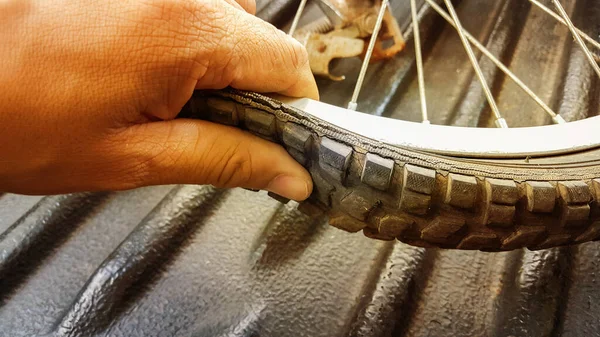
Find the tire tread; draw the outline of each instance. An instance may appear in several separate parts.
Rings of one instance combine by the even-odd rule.
[[[282,121],[268,111],[262,111],[249,106],[247,97],[235,99],[235,94],[194,95],[193,102],[187,105],[194,117],[243,128],[256,135],[280,143],[294,159],[307,168],[313,179],[314,191],[310,198],[299,205],[300,210],[315,217],[326,213],[332,226],[351,232],[362,232],[366,237],[383,240],[397,239],[414,246],[491,251],[501,251],[522,248],[541,249],[600,239],[600,211],[598,207],[600,179],[587,179],[564,181],[519,181],[498,176],[475,175],[449,171],[435,166],[428,167],[386,156],[384,151],[373,153],[359,144],[351,143],[345,137],[334,138],[307,127],[291,118]],[[288,201],[276,195],[270,195],[283,202]]]

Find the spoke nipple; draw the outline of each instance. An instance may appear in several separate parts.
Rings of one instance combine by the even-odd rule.
[[[356,111],[357,107],[357,103],[355,102],[350,102],[348,105],[348,109],[351,110]]]
[[[496,119],[495,124],[498,128],[508,128],[508,126],[506,120],[503,118],[498,118],[500,119]]]
[[[557,114],[553,118],[552,116],[553,121],[557,124],[565,124],[567,123],[562,116],[561,116]]]
[[[431,124],[429,120],[425,120],[421,123],[423,124],[430,125]]]

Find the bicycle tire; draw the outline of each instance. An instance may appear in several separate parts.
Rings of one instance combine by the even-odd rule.
[[[556,165],[545,166],[525,165],[515,166],[512,159],[488,159],[476,160],[429,153],[389,145],[352,133],[271,98],[255,93],[227,89],[217,91],[197,91],[181,112],[180,117],[197,118],[241,128],[260,137],[282,145],[294,159],[307,168],[314,182],[314,190],[311,196],[299,205],[299,210],[310,215],[327,214],[330,225],[351,232],[362,232],[369,238],[384,240],[399,240],[412,246],[487,251],[505,251],[523,248],[534,250],[594,241],[600,239],[600,165],[594,164],[600,153],[598,149],[586,151],[586,160],[575,166],[579,153],[545,158]],[[269,194],[283,203],[288,201],[276,195]]]

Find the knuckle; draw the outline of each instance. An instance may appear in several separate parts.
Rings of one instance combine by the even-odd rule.
[[[194,36],[198,37],[198,31],[205,31],[208,29],[201,29],[205,26],[212,27],[211,23],[217,20],[220,12],[220,8],[214,0],[205,1],[173,0],[147,0],[147,10],[144,15],[140,15],[141,20],[150,25],[156,28],[155,33],[159,34],[166,30],[175,38]]]
[[[209,67],[214,50],[218,47],[219,42],[225,35],[224,31],[227,25],[223,22],[223,6],[212,0],[202,1],[176,0],[146,0],[141,9],[141,14],[136,13],[136,17],[131,19],[131,31],[128,35],[129,42],[125,47],[130,55],[136,55],[131,65],[132,71],[149,76],[157,77],[167,84],[161,84],[157,89],[161,94],[172,95],[164,92],[162,88],[177,87],[192,78],[201,78]]]
[[[254,0],[241,0],[242,6],[248,10],[250,14],[256,14],[256,1]]]
[[[286,50],[289,56],[292,63],[292,67],[297,70],[302,68],[308,63],[309,59],[308,53],[305,47],[297,41],[288,39],[289,43],[288,42]]]
[[[214,28],[208,28],[212,31],[206,35],[211,38],[205,43],[206,51],[204,58],[207,63],[208,72],[210,76],[204,79],[213,88],[220,88],[228,86],[234,81],[243,76],[243,64],[251,64],[253,55],[252,48],[253,39],[240,39],[239,32],[246,31],[252,31],[252,29],[246,26],[239,18],[239,13],[234,12],[226,17],[216,20],[217,24],[213,24]]]
[[[184,11],[189,20],[189,25],[193,30],[204,33],[221,34],[225,34],[225,31],[229,22],[228,13],[222,3],[212,0],[207,1],[187,1],[184,7]]]

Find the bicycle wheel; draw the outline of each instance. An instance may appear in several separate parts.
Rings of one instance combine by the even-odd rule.
[[[554,0],[555,11],[536,1],[463,1],[455,5],[445,0],[445,8],[432,0],[426,0],[419,8],[411,1],[414,11],[404,3],[394,11],[407,39],[407,48],[392,59],[371,66],[368,73],[358,59],[350,60],[350,67],[337,67],[353,75],[363,76],[369,88],[358,102],[359,112],[344,108],[341,95],[329,95],[330,102],[283,98],[230,90],[197,92],[184,109],[182,116],[200,118],[241,128],[284,146],[290,154],[310,171],[315,187],[312,196],[300,205],[300,209],[311,214],[327,213],[331,225],[376,239],[397,240],[416,246],[500,251],[521,248],[540,249],[595,240],[600,237],[600,134],[600,117],[596,117],[599,92],[596,87],[600,71],[589,45],[594,48],[598,44],[586,34],[600,14],[600,5],[590,1],[572,1],[564,6]],[[352,81],[337,83],[320,81],[321,90],[351,91]],[[474,27],[482,28],[478,36],[472,36]],[[401,114],[406,120],[393,119]],[[412,46],[423,49],[419,54]],[[384,0],[380,13],[386,10]]]

